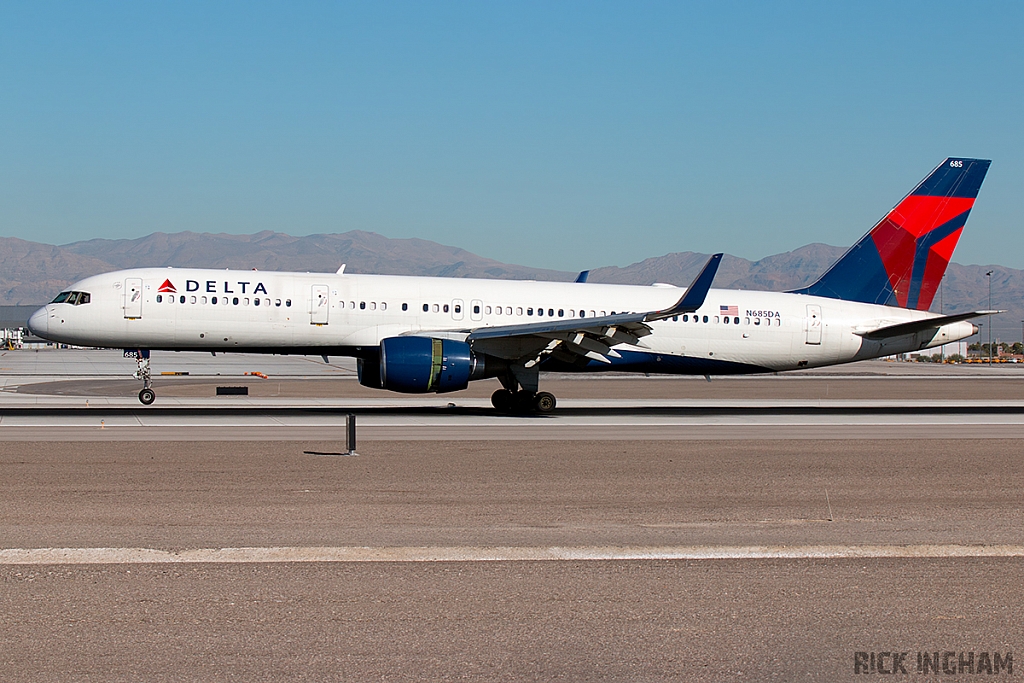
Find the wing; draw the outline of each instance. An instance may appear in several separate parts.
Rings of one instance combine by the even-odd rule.
[[[620,356],[612,347],[618,344],[627,344],[643,347],[642,338],[652,333],[649,323],[698,310],[703,305],[723,255],[715,254],[709,260],[679,300],[671,307],[663,310],[588,318],[581,318],[495,327],[484,327],[471,330],[465,339],[477,351],[509,360],[522,361],[525,367],[531,368],[550,356],[568,362],[585,362],[585,358],[607,363]]]

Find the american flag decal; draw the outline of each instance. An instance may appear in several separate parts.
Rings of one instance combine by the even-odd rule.
[[[729,306],[721,305],[720,308],[720,314],[728,316],[738,316],[738,307],[735,305]]]

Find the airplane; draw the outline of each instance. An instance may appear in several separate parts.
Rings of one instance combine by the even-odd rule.
[[[71,345],[120,348],[137,360],[136,378],[144,382],[138,398],[145,406],[153,403],[150,350],[319,355],[356,357],[359,382],[366,387],[415,394],[464,390],[471,381],[497,377],[502,387],[492,394],[492,404],[500,413],[549,413],[556,408],[556,396],[539,389],[539,371],[572,372],[615,371],[709,376],[777,372],[833,365],[921,350],[970,337],[979,330],[969,319],[1000,312],[981,310],[945,316],[928,311],[991,162],[973,158],[947,158],[811,285],[787,292],[711,289],[722,254],[713,254],[689,287],[592,284],[582,272],[575,283],[346,274],[344,265],[335,274],[180,268],[140,268],[100,274],[79,281],[32,315],[27,326],[38,337]]]

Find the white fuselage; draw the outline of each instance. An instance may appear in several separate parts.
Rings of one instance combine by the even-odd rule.
[[[659,310],[672,306],[684,291],[675,287],[365,275],[156,268],[117,271],[86,278],[69,289],[90,294],[88,304],[51,303],[31,317],[30,326],[40,336],[67,344],[119,348],[359,355],[378,346],[383,338],[414,334],[459,334],[483,327],[533,323],[551,320]],[[619,345],[615,350],[636,352],[617,364],[591,363],[580,370],[636,370],[636,358],[643,358],[644,371],[722,373],[776,371],[830,365],[926,348],[968,337],[976,330],[970,322],[957,322],[924,332],[878,341],[867,341],[856,333],[934,316],[926,312],[797,294],[712,289],[697,313],[652,323],[653,333],[642,339],[642,346]],[[706,361],[685,367],[669,361],[682,359]]]

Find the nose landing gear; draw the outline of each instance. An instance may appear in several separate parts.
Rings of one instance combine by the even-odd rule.
[[[133,375],[135,379],[143,381],[143,389],[139,392],[138,397],[140,401],[143,405],[151,405],[155,400],[156,396],[151,386],[150,354],[148,350],[136,350],[133,352],[125,351],[126,355],[133,353],[137,361],[138,370]]]

